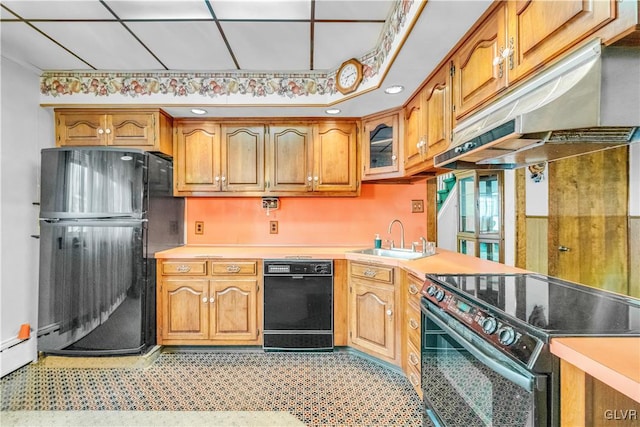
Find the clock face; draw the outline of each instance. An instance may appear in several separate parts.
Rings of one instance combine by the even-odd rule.
[[[341,71],[339,78],[340,85],[344,88],[348,88],[352,86],[356,81],[358,76],[358,72],[357,67],[353,64],[347,64]]]

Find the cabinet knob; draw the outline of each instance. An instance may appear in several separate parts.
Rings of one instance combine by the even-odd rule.
[[[224,176],[222,176],[221,179],[222,182],[225,182],[226,181],[226,177]]]
[[[415,330],[419,328],[420,325],[418,323],[415,319],[411,318],[409,321],[409,324],[410,328]]]
[[[105,131],[106,134],[110,134],[111,133],[111,129],[107,128]]]
[[[208,299],[206,296],[202,298],[202,302],[205,303],[209,300]]]
[[[570,248],[563,246],[559,246],[558,249],[561,252],[566,252],[570,251]]]
[[[210,303],[214,303],[214,299],[215,301],[214,297],[210,297],[209,301]]]
[[[220,181],[220,177],[218,176],[217,176],[214,178],[216,182],[219,182]]]
[[[104,134],[104,130],[101,128],[99,128],[97,132],[98,132],[99,136],[100,135]]]
[[[388,309],[386,312],[386,313],[388,316],[392,316],[393,315],[393,311],[392,309]]]
[[[314,179],[315,182],[318,182],[319,181],[319,177],[317,176],[315,176]]]

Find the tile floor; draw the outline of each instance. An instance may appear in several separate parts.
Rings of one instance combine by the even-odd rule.
[[[266,353],[261,351],[241,352],[208,352],[161,353],[149,366],[109,368],[74,368],[49,366],[45,363],[30,364],[0,379],[2,411],[53,411],[281,411],[289,413],[308,426],[420,426],[423,422],[420,400],[403,374],[350,351],[338,351],[330,353]]]

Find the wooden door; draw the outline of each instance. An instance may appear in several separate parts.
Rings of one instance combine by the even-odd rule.
[[[549,274],[572,281],[625,294],[628,290],[628,146],[607,150],[549,163],[549,184],[554,187],[549,196]]]
[[[353,344],[360,347],[366,351],[371,352],[389,359],[395,359],[395,326],[394,287],[387,285],[375,285],[354,280],[351,285],[350,306],[350,339]]]
[[[429,166],[433,166],[431,159],[449,147],[452,123],[451,119],[452,115],[451,106],[451,84],[450,69],[449,65],[445,65],[431,78],[425,87],[426,131],[426,141],[428,147],[426,157],[430,164]]]
[[[307,179],[312,176],[313,162],[313,152],[312,127],[299,125],[301,126],[269,126],[268,163],[269,167],[267,189],[269,191],[286,191],[301,192],[310,191],[313,183]]]
[[[72,112],[56,111],[56,146],[100,146],[106,144],[106,135],[107,124],[106,115],[101,113],[77,112]]]
[[[107,115],[109,133],[107,141],[107,145],[120,146],[153,147],[156,141],[156,120],[158,113],[150,112],[120,112]]]
[[[506,65],[509,70],[509,80],[512,82],[529,74],[580,41],[585,40],[589,35],[615,18],[616,8],[614,0],[599,0],[595,1],[573,0],[567,0],[551,2],[542,0],[524,1],[517,1],[511,0],[508,4],[508,45],[514,50],[514,54],[508,61]]]
[[[314,191],[329,192],[355,192],[357,188],[357,160],[356,156],[357,138],[357,127],[355,123],[346,122],[342,123],[329,123],[318,123],[314,136],[313,145],[313,162],[314,166],[313,183]]]
[[[420,166],[424,159],[423,153],[418,144],[425,141],[424,128],[426,121],[424,114],[425,110],[423,106],[424,98],[424,91],[421,91],[411,99],[404,109],[404,165],[405,171],[410,171]]]
[[[209,297],[209,281],[205,279],[167,279],[162,282],[161,304],[162,314],[162,340],[190,340],[209,339],[209,312],[210,308]]]
[[[257,292],[258,286],[257,279],[218,279],[212,280],[212,293],[213,301],[210,322],[210,338],[214,340],[235,341],[244,341],[251,342],[257,340],[258,336],[257,328],[258,324]]]
[[[176,124],[175,133],[175,147],[174,184],[178,196],[182,192],[210,192],[221,191],[220,146],[220,130],[219,125],[205,121],[185,121]]]
[[[223,125],[222,130],[222,145],[221,149],[222,169],[221,181],[224,191],[243,191],[264,191],[264,162],[265,128],[262,124],[258,126],[234,125]]]
[[[500,56],[501,49],[505,48],[506,38],[506,3],[502,3],[463,44],[453,56],[453,60],[455,68],[454,77],[455,115],[458,120],[505,88],[507,84],[507,73],[504,62],[498,65],[493,61]]]

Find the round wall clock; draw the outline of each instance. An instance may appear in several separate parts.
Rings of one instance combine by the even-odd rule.
[[[347,94],[355,91],[361,82],[363,77],[363,68],[361,63],[357,59],[353,58],[352,59],[345,61],[338,70],[336,76],[336,88],[343,94]]]

